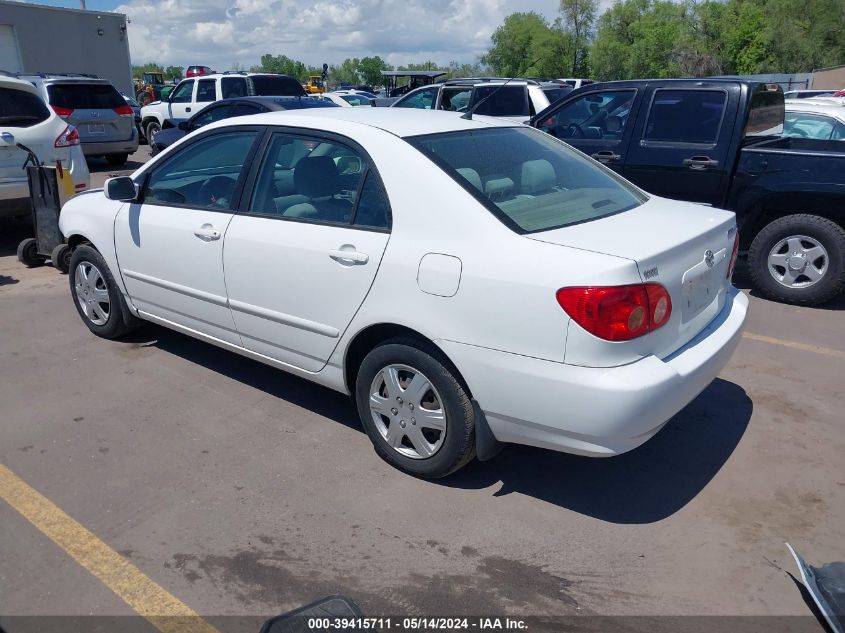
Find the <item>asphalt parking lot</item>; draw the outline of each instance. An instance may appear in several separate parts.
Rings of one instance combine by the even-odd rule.
[[[632,453],[605,461],[513,446],[488,463],[476,463],[444,481],[426,482],[401,474],[377,458],[346,397],[246,359],[151,325],[119,343],[96,339],[79,319],[69,297],[68,278],[49,266],[27,270],[15,258],[16,245],[29,229],[24,222],[0,226],[0,403],[0,463],[182,603],[202,615],[273,615],[331,593],[350,595],[367,613],[385,615],[655,615],[796,616],[788,630],[821,631],[788,572],[798,575],[783,543],[787,540],[813,564],[845,559],[845,396],[845,300],[817,309],[786,306],[753,297],[745,338],[722,375],[654,439]],[[112,589],[14,507],[0,498],[0,615],[128,615],[134,612]],[[115,169],[92,163],[92,184],[100,184]],[[148,150],[144,145],[126,167],[134,168]],[[747,288],[740,268],[736,282]],[[776,629],[772,620],[759,630]]]

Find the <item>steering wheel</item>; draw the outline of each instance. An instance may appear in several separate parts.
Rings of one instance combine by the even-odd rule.
[[[578,124],[572,123],[567,128],[567,138],[584,138],[585,136],[584,132]]]
[[[225,206],[229,204],[236,185],[236,180],[228,176],[214,176],[203,183],[198,192],[198,203],[204,206]]]

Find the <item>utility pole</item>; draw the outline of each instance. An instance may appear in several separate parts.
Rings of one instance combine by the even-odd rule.
[[[84,10],[86,10],[86,0],[80,0],[81,9]]]

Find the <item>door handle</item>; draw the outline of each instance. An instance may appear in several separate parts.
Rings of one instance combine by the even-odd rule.
[[[369,261],[369,257],[367,254],[352,250],[330,250],[329,253],[330,258],[340,262],[346,261],[358,264],[365,264]]]
[[[608,150],[602,150],[591,155],[592,158],[602,163],[615,162],[621,159],[622,157],[612,151]]]
[[[719,161],[711,159],[707,156],[694,156],[683,160],[683,165],[694,170],[704,170],[711,167],[718,167]]]
[[[210,224],[205,224],[200,228],[195,230],[193,234],[204,241],[214,241],[220,239],[221,233],[217,230]]]

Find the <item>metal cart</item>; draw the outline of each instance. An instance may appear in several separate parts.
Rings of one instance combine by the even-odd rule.
[[[49,259],[57,270],[66,273],[70,267],[71,252],[59,228],[59,215],[64,201],[68,196],[62,196],[63,190],[59,186],[60,180],[63,184],[71,182],[69,171],[63,173],[61,164],[55,167],[44,165],[26,145],[16,144],[30,156],[24,164],[29,185],[29,196],[32,203],[32,221],[36,237],[28,237],[18,245],[18,260],[27,267],[40,266]]]

